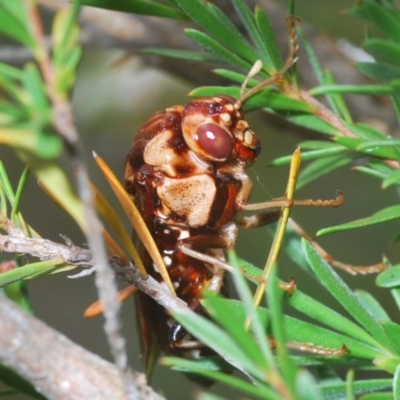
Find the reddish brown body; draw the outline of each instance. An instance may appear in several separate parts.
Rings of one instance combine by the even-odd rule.
[[[222,96],[195,99],[186,106],[175,106],[152,116],[137,133],[127,158],[125,173],[126,188],[138,207],[162,255],[178,297],[185,301],[191,309],[198,313],[204,312],[200,303],[202,289],[207,288],[219,292],[223,285],[223,269],[212,260],[225,260],[223,250],[235,244],[237,231],[234,219],[241,205],[246,203],[253,187],[244,171],[254,161],[260,150],[259,141],[249,127],[238,104],[229,96]],[[144,345],[145,357],[150,354],[149,344],[155,336],[165,353],[194,356],[195,347],[181,345],[193,341],[179,324],[160,306],[148,296],[139,293],[138,301],[142,334],[146,337]],[[144,253],[144,263],[150,275],[161,281],[161,275],[154,269],[150,256]],[[206,260],[201,256],[210,256]],[[187,254],[192,250],[194,254]]]

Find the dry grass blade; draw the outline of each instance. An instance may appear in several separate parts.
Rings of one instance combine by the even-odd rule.
[[[276,262],[282,243],[287,223],[289,218],[291,206],[283,207],[282,214],[279,220],[272,246],[262,275],[262,280],[257,289],[254,296],[254,307],[258,307],[265,292],[267,281],[273,266]],[[301,152],[298,147],[293,154],[290,169],[289,177],[286,192],[286,199],[292,203],[299,172],[301,159]],[[250,326],[251,320],[247,317],[245,324],[246,330]]]
[[[130,256],[144,279],[148,277],[147,273],[140,257],[134,245],[130,236],[124,227],[117,215],[103,195],[99,191],[96,186],[91,183],[90,185],[95,198],[96,207],[98,211],[107,222],[112,228],[127,250]]]
[[[84,317],[89,318],[96,316],[103,313],[104,309],[103,305],[100,300],[98,300],[90,305],[85,311],[84,313]],[[136,287],[132,285],[129,285],[123,289],[118,292],[118,300],[122,302],[128,298],[132,295],[137,291]]]
[[[101,157],[94,153],[95,162],[97,164],[113,190],[132,225],[146,249],[152,258],[154,263],[166,284],[172,293],[175,294],[175,291],[168,273],[162,258],[152,236],[147,227],[141,215],[123,187],[122,186],[112,171]]]

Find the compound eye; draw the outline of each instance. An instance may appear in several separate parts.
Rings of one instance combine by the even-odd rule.
[[[211,123],[207,123],[202,125],[197,129],[198,143],[205,152],[213,158],[223,160],[230,156],[232,152],[234,141],[232,136],[226,130],[215,124]]]

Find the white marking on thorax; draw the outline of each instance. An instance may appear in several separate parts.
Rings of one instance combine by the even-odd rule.
[[[220,116],[221,120],[227,125],[229,125],[231,122],[231,118],[230,114],[225,112],[226,113],[221,113]]]
[[[169,175],[174,176],[173,160],[176,156],[176,152],[171,148],[169,146],[167,142],[174,136],[174,132],[170,130],[167,130],[154,136],[147,144],[144,150],[143,156],[145,163],[155,166],[162,166],[164,171]]]
[[[178,289],[180,285],[178,282],[173,282],[173,287],[176,289]]]
[[[167,267],[171,266],[172,262],[172,261],[171,257],[167,256],[164,256],[163,259],[165,266]]]
[[[180,234],[178,238],[178,240],[182,240],[187,238],[190,237],[190,232],[187,230],[180,230]]]

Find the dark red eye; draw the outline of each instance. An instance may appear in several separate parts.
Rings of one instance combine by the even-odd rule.
[[[218,159],[225,159],[231,155],[233,146],[233,139],[231,135],[224,129],[217,125],[212,123],[207,123],[202,125],[197,129],[198,143],[202,148],[206,152],[212,157]]]

